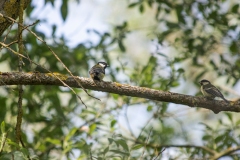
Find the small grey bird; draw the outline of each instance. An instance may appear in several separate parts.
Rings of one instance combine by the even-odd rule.
[[[90,75],[93,80],[102,81],[102,79],[103,79],[105,75],[105,71],[106,67],[110,67],[109,66],[106,62],[99,62],[91,68],[89,72]]]
[[[201,85],[201,91],[202,93],[206,98],[213,99],[216,97],[218,97],[222,98],[225,102],[229,103],[229,101],[225,99],[221,92],[213,85],[207,80],[204,79],[199,82]]]

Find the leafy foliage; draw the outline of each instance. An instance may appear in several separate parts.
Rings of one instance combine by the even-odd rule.
[[[194,159],[204,158],[209,159],[226,150],[239,146],[239,128],[240,122],[238,114],[223,113],[219,119],[212,114],[206,113],[202,110],[194,110],[194,116],[188,108],[189,114],[181,115],[185,110],[182,106],[172,106],[168,103],[155,102],[144,99],[135,98],[112,94],[89,92],[101,99],[101,102],[89,97],[81,90],[75,89],[87,105],[87,109],[79,102],[76,96],[69,89],[53,86],[24,86],[23,106],[24,106],[22,133],[24,146],[15,143],[14,134],[18,95],[16,86],[3,86],[0,92],[0,103],[1,107],[0,118],[1,126],[0,159],[10,159],[13,155],[17,159],[59,159],[63,158],[70,159],[155,159],[160,158],[177,159],[181,158]],[[133,25],[135,15],[130,15],[120,23],[111,25],[107,31],[102,31],[89,28],[87,34],[99,37],[97,42],[88,41],[82,42],[73,48],[67,45],[68,37],[57,36],[58,25],[48,23],[45,19],[41,19],[39,23],[48,24],[51,34],[51,38],[44,32],[40,31],[36,25],[29,28],[40,38],[44,40],[47,44],[40,41],[30,32],[24,31],[25,54],[31,59],[40,65],[36,66],[24,58],[24,72],[48,72],[46,69],[63,74],[69,74],[49,50],[48,46],[54,51],[74,75],[88,77],[88,70],[96,63],[101,60],[106,61],[111,66],[106,77],[112,81],[167,91],[172,90],[181,91],[188,94],[198,94],[189,91],[195,91],[194,84],[204,77],[208,76],[212,78],[222,77],[226,79],[226,84],[233,86],[238,83],[240,76],[239,31],[239,6],[237,2],[227,5],[228,1],[182,1],[140,0],[128,5],[127,11],[137,10],[137,14],[141,17],[141,26],[136,29]],[[155,27],[148,27],[148,33],[144,32],[145,37],[153,50],[147,52],[136,50],[140,53],[130,53],[132,48],[138,48],[137,44],[132,45],[128,39],[131,35],[143,30],[142,26],[149,22],[143,16],[154,19]],[[7,64],[11,71],[16,71],[18,66],[18,57],[4,49],[1,49],[1,62]],[[59,10],[62,19],[65,23],[70,15],[70,6],[73,1],[62,0]],[[2,41],[7,37],[4,43],[8,44],[16,40],[17,27],[13,26],[9,34],[5,33],[0,39]],[[31,17],[36,6],[30,5],[26,11],[26,23],[36,20]],[[223,156],[233,159],[240,159],[240,154],[234,151]],[[192,135],[195,126],[203,126],[202,134]],[[45,5],[57,6],[56,1],[50,0],[45,0]],[[172,148],[178,144],[191,144],[192,147],[182,147]],[[11,48],[17,51],[17,45],[13,44]],[[200,139],[192,140],[195,135]],[[196,146],[208,147],[208,150]],[[144,115],[140,112],[144,107]],[[197,118],[200,112],[202,118]],[[188,81],[184,88],[184,81]]]

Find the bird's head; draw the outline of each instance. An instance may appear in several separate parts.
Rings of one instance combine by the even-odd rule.
[[[199,82],[202,86],[203,85],[211,84],[210,81],[204,79]]]
[[[97,64],[101,66],[105,69],[106,67],[110,67],[109,66],[106,62],[98,62]]]

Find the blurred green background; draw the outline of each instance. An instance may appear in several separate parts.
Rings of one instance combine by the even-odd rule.
[[[99,61],[106,61],[111,67],[106,69],[105,81],[110,81],[191,95],[201,96],[198,82],[202,79],[207,79],[219,88],[227,99],[236,101],[239,97],[240,57],[239,51],[240,21],[240,5],[237,0],[197,1],[184,0],[180,1],[142,0],[58,0],[32,1],[25,11],[24,20],[25,26],[40,20],[36,25],[30,28],[49,45],[75,76],[89,77],[88,70]],[[24,86],[23,104],[24,112],[22,128],[24,140],[27,149],[23,148],[17,151],[15,146],[14,129],[16,122],[18,94],[16,86],[1,86],[0,91],[0,122],[2,122],[2,135],[8,131],[8,138],[0,157],[8,159],[13,154],[20,159],[27,158],[27,154],[34,159],[130,159],[207,159],[214,158],[214,154],[197,146],[204,146],[217,153],[239,146],[239,137],[240,117],[238,113],[222,112],[216,115],[209,110],[144,99],[93,91],[88,91],[102,101],[98,101],[88,96],[81,89],[74,89],[87,105],[87,110],[68,88],[53,86]],[[52,71],[64,74],[69,74],[48,49],[46,45],[39,41],[32,34],[25,30],[23,34],[24,39],[25,53],[31,59]],[[18,57],[3,48],[0,55],[0,63],[1,71],[18,71]],[[45,72],[42,68],[24,60],[24,72],[38,71]],[[17,25],[14,25],[7,37],[6,44],[15,40],[17,32]],[[237,151],[228,154],[220,159],[239,159],[240,155]],[[194,147],[173,147],[177,145],[185,145],[185,143]],[[1,37],[2,42],[7,33],[6,31]],[[13,50],[17,50],[17,45],[12,45]]]

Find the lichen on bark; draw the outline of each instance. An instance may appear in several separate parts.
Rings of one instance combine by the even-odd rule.
[[[20,1],[18,0],[1,0],[0,3],[0,13],[4,15],[5,16],[12,17],[10,18],[17,19],[19,15],[18,16],[19,8],[15,6],[19,6]],[[0,37],[4,32],[12,23],[13,22],[11,22],[5,18],[1,16],[0,17]],[[31,0],[24,0],[24,11],[29,4],[30,4]]]

